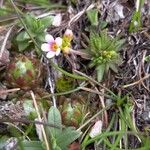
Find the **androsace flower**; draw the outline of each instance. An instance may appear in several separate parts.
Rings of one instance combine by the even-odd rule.
[[[47,52],[46,56],[47,58],[51,58],[55,56],[58,56],[60,54],[62,42],[62,38],[59,37],[58,36],[55,40],[52,35],[48,34],[45,36],[45,39],[47,43],[42,44],[41,47],[42,51]]]

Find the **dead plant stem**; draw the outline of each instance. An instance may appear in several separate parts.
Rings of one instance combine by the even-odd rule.
[[[41,123],[42,121],[39,111],[38,106],[36,101],[35,96],[33,92],[34,91],[30,91],[31,96],[33,100],[34,105],[38,116],[38,119]],[[46,148],[46,150],[50,150],[50,148],[48,142],[48,141],[45,130],[43,125],[39,125],[41,126],[42,134],[43,132],[43,137],[45,142]]]

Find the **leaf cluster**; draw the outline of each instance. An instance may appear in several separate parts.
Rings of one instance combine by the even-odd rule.
[[[29,14],[25,15],[25,16],[23,20],[26,25],[26,26],[28,29],[28,30],[33,38],[35,39],[37,43],[42,43],[44,40],[45,33],[44,31],[47,27],[51,25],[52,21],[52,17],[50,16],[40,19],[37,19],[34,15]],[[19,51],[21,52],[25,50],[32,44],[32,41],[30,37],[26,31],[23,31],[21,32],[17,35],[16,40],[18,47]]]
[[[54,107],[51,107],[48,114],[48,123],[53,124],[55,126],[60,127],[58,128],[49,128],[50,134],[51,134],[52,144],[52,149],[61,150],[67,150],[69,145],[70,144],[78,138],[79,138],[80,134],[80,132],[76,130],[74,129],[76,128],[70,127],[64,128],[63,130],[62,125],[61,115],[58,109]]]
[[[107,73],[109,69],[111,69],[115,72],[117,72],[117,65],[121,63],[121,59],[118,50],[119,52],[119,48],[120,49],[124,42],[124,40],[120,40],[119,38],[112,38],[109,36],[108,36],[106,32],[103,32],[99,34],[97,33],[91,32],[90,35],[89,47],[88,51],[91,57],[91,60],[90,67],[92,67],[96,66],[97,73],[97,77],[98,81],[101,81],[105,72]]]
[[[78,131],[73,127],[63,127],[62,122],[60,111],[55,107],[53,106],[49,109],[48,116],[48,124],[51,124],[51,127],[45,127],[45,129],[48,141],[49,147],[50,149],[55,150],[68,150],[68,146],[74,141],[80,137],[81,133],[82,132]],[[42,141],[33,140],[29,141],[22,139],[18,139],[18,147],[16,148],[23,150],[21,149],[28,150],[42,150],[46,149],[45,147],[45,143],[41,140]],[[0,148],[1,146],[1,141],[3,140],[0,140]]]

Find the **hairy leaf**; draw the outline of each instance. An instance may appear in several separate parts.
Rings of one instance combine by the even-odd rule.
[[[97,66],[96,70],[97,72],[97,78],[98,82],[102,81],[104,75],[105,69],[105,64],[100,64],[102,65]]]
[[[39,141],[24,141],[22,142],[21,143],[21,144],[23,148],[23,150],[44,150],[43,145],[42,147],[43,143]],[[19,150],[21,150],[20,147]]]
[[[92,9],[88,11],[87,12],[87,16],[91,24],[91,25],[96,26],[98,25],[98,10],[96,9]]]
[[[49,110],[48,115],[48,123],[54,125],[54,127],[52,127],[51,126],[50,131],[54,138],[58,137],[61,133],[62,129],[62,126],[61,115],[59,111],[56,107],[52,106]]]
[[[62,150],[68,150],[68,146],[74,141],[78,138],[80,137],[81,133],[81,132],[74,130],[76,129],[72,127],[68,127],[64,129],[57,139],[57,144],[58,142],[59,148],[60,146]]]

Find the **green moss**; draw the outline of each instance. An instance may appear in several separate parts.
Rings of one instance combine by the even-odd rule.
[[[59,92],[63,92],[71,90],[75,87],[74,82],[75,81],[71,78],[65,77],[60,77],[62,78],[58,78],[58,80],[56,82],[56,91]]]

